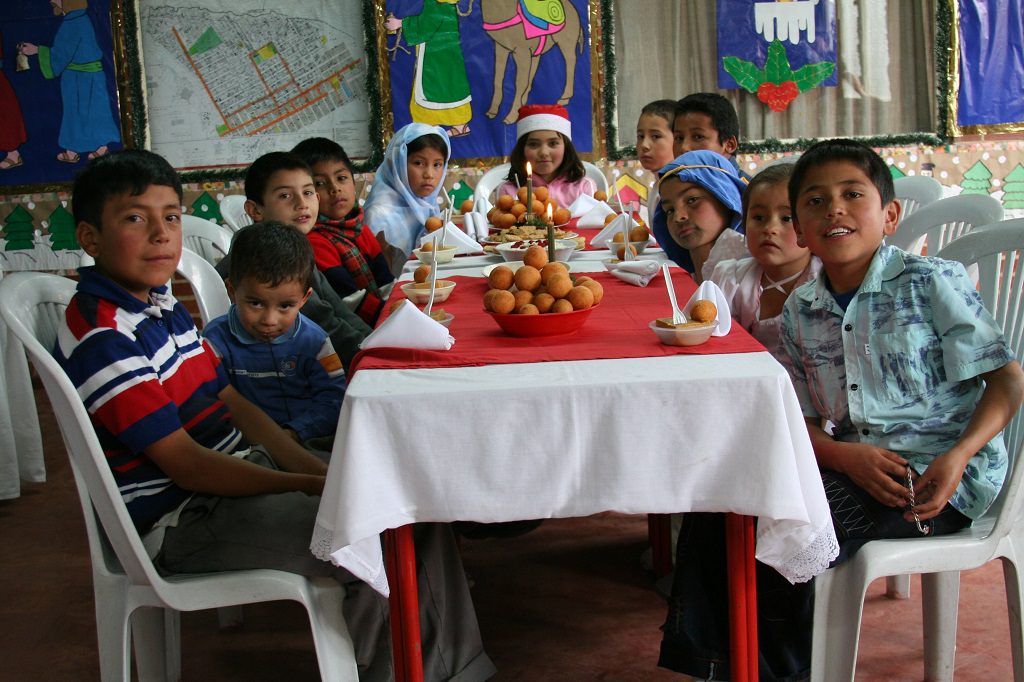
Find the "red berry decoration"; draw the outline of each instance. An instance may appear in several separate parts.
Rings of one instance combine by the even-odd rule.
[[[771,110],[778,112],[784,111],[793,100],[798,96],[799,92],[798,86],[795,82],[790,80],[780,84],[768,83],[762,83],[757,90],[757,95],[758,99],[767,105]]]

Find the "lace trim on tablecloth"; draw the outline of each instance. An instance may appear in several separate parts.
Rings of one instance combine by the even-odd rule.
[[[310,549],[314,556],[322,560],[330,562],[332,553],[333,530],[325,528],[317,523],[314,528]]]
[[[775,567],[781,575],[794,584],[805,582],[826,570],[831,562],[839,555],[839,544],[831,523],[830,518],[827,525],[817,529],[811,541],[805,545],[799,552],[788,559],[781,565]]]

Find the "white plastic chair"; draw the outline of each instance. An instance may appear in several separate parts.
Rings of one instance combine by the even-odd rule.
[[[939,200],[943,197],[943,189],[941,183],[931,177],[925,176],[905,176],[894,180],[895,197],[900,200],[903,209],[901,219],[904,219],[920,208]]]
[[[227,225],[234,233],[253,222],[249,215],[245,212],[244,207],[246,198],[243,194],[225,195],[219,202],[219,208],[221,215]]]
[[[926,246],[930,255],[934,255],[951,242],[970,232],[974,227],[1000,221],[1004,215],[1001,203],[990,195],[961,194],[936,201],[920,208],[899,222],[896,232],[885,241],[911,253],[922,254]]]
[[[213,266],[200,256],[187,248],[183,247],[177,271],[192,286],[201,319],[204,325],[227,312],[230,306],[230,301],[224,281]]]
[[[986,514],[968,529],[943,537],[872,541],[864,545],[852,559],[816,577],[812,669],[812,681],[854,680],[864,595],[870,582],[880,577],[921,573],[926,680],[953,680],[960,576],[960,571],[974,569],[996,558],[1003,560],[1015,681],[1024,682],[1024,643],[1021,618],[1024,608],[1017,545],[1024,549],[1024,526],[1021,522],[1024,467],[1016,466],[1024,452],[1020,411],[1002,432],[1011,458],[1010,473],[997,500]],[[1008,343],[1019,358],[1024,350],[1024,292],[1022,288],[1024,241],[1024,218],[979,227],[948,245],[937,256],[967,264],[978,262],[981,279],[980,293],[988,309],[1002,326]]]
[[[474,210],[485,214],[492,206],[491,197],[508,176],[510,169],[510,163],[503,163],[488,170],[477,183],[474,189]],[[594,180],[597,189],[609,193],[609,185],[606,177],[599,167],[592,163],[583,161],[586,176]]]
[[[212,265],[216,265],[228,253],[233,233],[228,227],[218,225],[208,220],[191,215],[182,214],[182,240],[183,246],[200,255]]]
[[[155,569],[128,514],[84,406],[69,378],[50,354],[67,305],[74,292],[75,282],[52,274],[19,272],[0,280],[0,314],[30,355],[53,407],[68,452],[85,520],[93,571],[101,677],[104,682],[132,680],[129,635],[133,636],[140,680],[176,680],[180,675],[180,642],[177,612],[278,600],[295,600],[306,606],[323,680],[357,680],[357,674],[352,643],[341,611],[345,588],[331,578],[309,578],[277,570],[248,570],[210,574],[162,576]]]

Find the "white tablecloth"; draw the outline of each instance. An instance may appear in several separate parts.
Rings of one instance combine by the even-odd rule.
[[[785,371],[767,352],[757,353],[501,365],[458,368],[357,371],[348,388],[311,546],[315,556],[341,564],[386,595],[388,589],[377,534],[412,522],[468,520],[484,522],[583,516],[610,510],[628,513],[728,511],[759,517],[756,556],[794,582],[806,580],[825,568],[838,549],[817,467],[797,400]]]
[[[11,499],[20,496],[21,482],[45,482],[45,471],[42,441],[27,359],[23,347],[0,319],[0,424],[0,499]]]

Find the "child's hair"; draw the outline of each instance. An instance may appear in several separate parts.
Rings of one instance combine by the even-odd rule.
[[[443,139],[438,134],[427,134],[416,138],[407,144],[407,155],[411,155],[424,149],[433,149],[439,152],[447,163],[448,157],[448,147]]]
[[[308,164],[297,154],[289,152],[270,152],[259,157],[250,165],[245,174],[244,185],[246,198],[262,206],[269,179],[275,172],[283,170],[306,170],[312,179],[312,172]]]
[[[678,104],[675,100],[665,99],[659,99],[651,102],[645,105],[640,112],[640,116],[647,115],[651,115],[660,117],[667,121],[669,129],[672,128],[677,111]]]
[[[314,256],[311,244],[306,237],[298,228],[279,221],[265,221],[252,224],[241,229],[234,235],[230,250],[229,281],[236,287],[240,286],[243,280],[250,277],[273,288],[287,281],[299,281],[305,289],[311,288],[313,281]]]
[[[740,137],[740,129],[738,117],[735,109],[728,99],[718,93],[701,92],[689,94],[676,103],[675,117],[690,113],[699,113],[707,115],[711,120],[712,125],[718,132],[720,143],[734,136],[738,144]]]
[[[564,149],[562,162],[554,172],[553,177],[563,179],[570,183],[579,181],[585,176],[586,172],[582,162],[578,155],[570,138],[560,132],[558,134],[563,140]],[[524,134],[519,138],[510,155],[510,170],[507,180],[520,186],[525,186],[526,181],[525,162],[526,164],[525,150],[529,134]]]
[[[330,139],[322,137],[314,137],[303,140],[290,151],[303,160],[310,168],[325,161],[342,162],[352,174],[353,170],[351,161],[341,145]]]
[[[742,196],[742,225],[746,225],[748,209],[752,194],[755,189],[762,186],[774,186],[780,184],[787,184],[793,173],[794,162],[780,162],[766,167],[757,173],[749,182]]]
[[[890,171],[884,160],[870,147],[857,140],[841,138],[817,142],[801,155],[794,167],[788,188],[790,201],[795,210],[798,196],[806,174],[809,169],[831,162],[846,161],[856,166],[868,177],[879,192],[883,208],[895,198],[893,179]]]
[[[174,190],[180,202],[183,196],[180,178],[171,165],[162,157],[150,151],[130,149],[120,151],[95,158],[76,176],[72,191],[72,210],[75,224],[86,221],[98,229],[102,229],[101,218],[104,205],[113,196],[127,194],[131,196],[141,195],[151,186],[155,185],[168,187]]]

